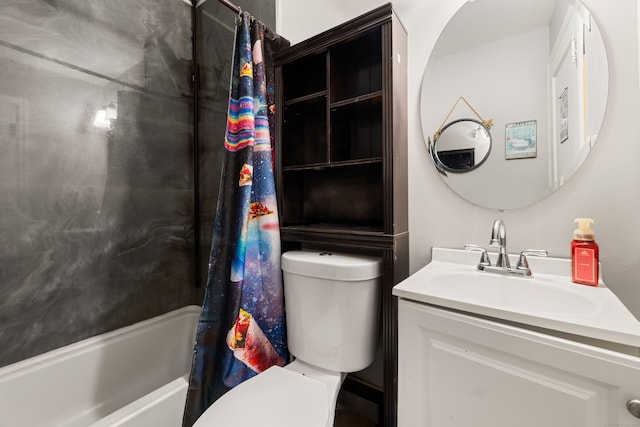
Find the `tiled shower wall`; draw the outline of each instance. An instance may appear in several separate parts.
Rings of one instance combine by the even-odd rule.
[[[197,56],[202,78],[197,105],[194,101],[192,79],[192,7],[183,0],[17,0],[0,3],[0,366],[190,304],[200,304],[204,282],[220,169],[235,15],[213,0],[203,3],[196,14]],[[260,1],[262,11],[245,7],[269,25],[274,21],[273,0],[268,7]],[[196,105],[200,120],[196,131],[193,123]]]

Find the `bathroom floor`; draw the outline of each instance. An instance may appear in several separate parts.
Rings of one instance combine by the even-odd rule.
[[[334,427],[376,427],[377,424],[376,421],[366,417],[354,411],[344,408],[337,408],[335,418]]]

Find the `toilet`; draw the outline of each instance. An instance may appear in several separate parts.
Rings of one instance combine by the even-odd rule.
[[[295,360],[283,367],[274,366],[235,387],[212,404],[195,423],[194,427],[253,425],[264,427],[333,427],[337,396],[347,373],[362,370],[373,362],[378,334],[382,267],[381,259],[368,256],[304,250],[285,252],[282,256],[288,342],[288,349]]]

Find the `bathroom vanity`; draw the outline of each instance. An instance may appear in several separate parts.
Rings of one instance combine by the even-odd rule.
[[[530,259],[532,278],[492,274],[476,270],[479,255],[468,251],[433,248],[431,263],[395,287],[393,293],[399,297],[399,371],[398,426],[447,426],[502,427],[506,426],[559,427],[640,426],[640,367],[640,324],[604,284],[594,287],[574,284],[570,280],[569,260],[553,258]]]

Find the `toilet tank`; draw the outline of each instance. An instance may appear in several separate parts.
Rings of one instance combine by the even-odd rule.
[[[296,358],[321,368],[339,372],[354,372],[366,368],[374,359],[380,319],[382,263],[381,258],[359,255],[306,250],[285,252],[282,256],[282,263],[285,297],[286,319],[289,350]]]

